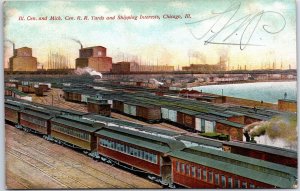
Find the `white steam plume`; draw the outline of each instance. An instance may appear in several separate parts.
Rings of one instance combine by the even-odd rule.
[[[100,76],[98,77],[102,78],[102,74],[101,73],[96,71],[91,68],[87,67],[83,68],[78,68],[75,70],[75,74],[79,75],[88,74],[92,76]]]

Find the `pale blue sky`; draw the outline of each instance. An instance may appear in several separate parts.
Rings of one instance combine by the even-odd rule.
[[[263,30],[263,25],[268,25],[270,30],[278,30],[283,24],[283,20],[278,14],[270,13],[263,15],[249,43],[264,45],[262,46],[247,46],[242,52],[238,46],[218,45],[204,45],[204,40],[208,39],[209,35],[200,40],[195,39],[191,32],[197,36],[204,34],[213,25],[211,21],[188,25],[184,23],[197,21],[216,15],[212,13],[225,11],[235,1],[204,0],[200,1],[72,1],[10,1],[5,3],[5,38],[14,41],[17,47],[27,46],[33,48],[33,53],[40,63],[47,65],[47,55],[50,50],[59,51],[69,55],[73,64],[78,56],[79,45],[68,39],[73,38],[79,39],[85,46],[92,46],[101,45],[107,47],[109,56],[113,57],[113,63],[123,59],[123,55],[130,60],[134,57],[141,59],[143,63],[148,62],[155,64],[158,60],[160,64],[179,65],[184,66],[189,64],[188,54],[196,51],[198,56],[191,56],[191,63],[201,63],[205,61],[209,64],[217,63],[220,55],[226,55],[230,60],[230,66],[247,65],[247,68],[258,68],[271,62],[275,61],[278,68],[282,61],[285,69],[290,63],[292,68],[296,68],[296,45],[295,2],[291,0],[281,1],[268,0],[262,1],[254,0],[242,1],[241,6],[232,22],[248,14],[255,14],[261,11],[275,11],[283,15],[287,24],[279,34],[270,34]],[[59,16],[63,17],[68,16],[103,16],[156,15],[160,16],[161,20],[99,21],[65,21],[18,21],[19,16],[33,16],[37,17],[46,16]],[[162,19],[164,14],[178,15],[191,14],[192,19]],[[5,42],[5,65],[11,53],[11,43]],[[239,42],[243,28],[230,38],[230,42]],[[233,11],[221,19],[219,23],[223,25]],[[221,42],[225,34],[215,39]],[[218,26],[212,30],[218,31]],[[231,32],[235,28],[229,28]],[[248,29],[255,25],[251,24]]]

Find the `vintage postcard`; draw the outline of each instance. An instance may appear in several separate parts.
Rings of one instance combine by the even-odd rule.
[[[140,1],[136,0],[120,1],[25,1],[7,1],[3,2],[4,22],[4,48],[5,128],[5,176],[7,189],[177,189],[182,188],[223,189],[298,188],[297,149],[297,86],[296,36],[296,2],[291,0],[206,0],[192,1],[174,0]]]

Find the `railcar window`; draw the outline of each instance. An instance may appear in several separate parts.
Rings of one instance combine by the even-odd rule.
[[[192,170],[191,171],[192,177],[195,177],[196,175],[196,169],[193,165],[191,168]]]
[[[231,177],[228,177],[228,186],[229,188],[233,188],[232,179]]]
[[[190,175],[190,167],[187,163],[186,168],[186,175]]]
[[[222,188],[225,188],[226,186],[226,177],[223,175],[221,175],[221,180]]]
[[[219,174],[215,174],[215,184],[219,185]]]
[[[157,164],[157,155],[155,154],[150,153],[125,145],[104,139],[100,139],[99,144],[103,146],[111,149],[116,150],[123,153],[134,156],[134,157],[142,159],[150,162],[153,163]]]
[[[208,182],[212,183],[213,181],[213,173],[209,171],[208,174]]]
[[[21,120],[22,119],[35,124],[43,127],[47,127],[47,121],[45,120],[43,120],[36,118],[26,115],[22,114],[21,116]]]
[[[254,184],[250,183],[249,187],[252,189],[256,188],[255,187]]]
[[[247,183],[243,181],[242,184],[242,188],[247,188]]]
[[[176,162],[176,171],[179,172],[180,170],[179,162],[177,160]]]
[[[152,158],[152,154],[149,154],[149,160],[152,161],[153,157]]]
[[[236,188],[240,188],[240,180],[236,179],[234,181],[234,187]]]
[[[89,141],[90,139],[90,135],[87,133],[81,132],[68,128],[62,127],[58,125],[54,124],[52,124],[52,128],[57,131],[73,136],[77,138],[78,138]]]
[[[149,153],[148,152],[144,152],[145,154],[145,160],[148,160],[149,158]]]
[[[207,171],[205,170],[203,170],[203,180],[207,181]]]
[[[197,178],[200,179],[201,179],[201,169],[197,169]]]
[[[185,171],[185,164],[181,163],[181,172],[184,173]]]

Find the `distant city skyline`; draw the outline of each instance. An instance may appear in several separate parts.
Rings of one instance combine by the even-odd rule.
[[[238,67],[250,69],[273,68],[273,62],[278,69],[296,68],[296,15],[295,2],[286,0],[287,1],[256,0],[238,3],[237,1],[213,1],[164,1],[146,2],[130,1],[126,2],[68,1],[9,1],[4,4],[5,19],[4,38],[4,66],[8,67],[8,60],[12,55],[12,45],[7,40],[13,41],[17,49],[26,46],[32,48],[33,54],[46,69],[50,51],[68,55],[71,65],[75,67],[75,59],[79,57],[80,45],[71,39],[80,40],[84,47],[95,46],[103,46],[107,48],[107,56],[112,57],[114,63],[125,60],[134,60],[143,64],[163,65],[184,66],[191,64],[217,64],[222,56],[229,61],[229,69],[237,69]],[[112,21],[91,20],[101,16],[108,17],[116,16],[116,20]],[[232,25],[218,34],[232,15],[233,17],[231,21]],[[35,17],[47,17],[47,21],[40,21],[26,20]],[[62,16],[62,21],[49,20],[50,16]],[[89,21],[76,20],[78,16],[88,16]],[[242,44],[250,44],[246,47],[232,44],[239,43],[243,37]],[[130,20],[117,20],[118,16],[126,17]],[[182,19],[164,18],[179,15]],[[239,30],[235,31],[244,21],[246,22]],[[191,15],[190,19],[183,17],[187,14]],[[64,20],[73,16],[75,20]],[[220,19],[215,27],[209,28]],[[146,19],[145,16],[153,16],[152,19]],[[227,10],[221,18],[220,13]],[[135,16],[142,19],[133,20]],[[18,20],[23,16],[25,20]],[[246,40],[251,37],[250,42]],[[244,32],[245,27],[249,28]],[[221,45],[217,43],[227,43]],[[232,14],[237,11],[236,15]]]

